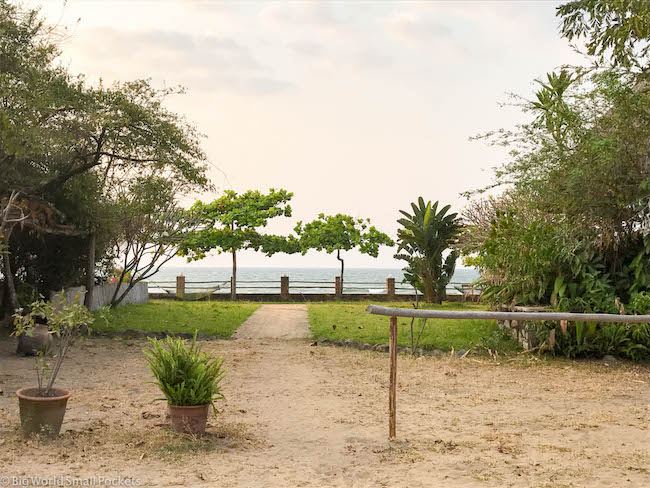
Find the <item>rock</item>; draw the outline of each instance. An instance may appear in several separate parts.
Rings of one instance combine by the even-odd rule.
[[[381,352],[389,352],[389,345],[387,344],[381,344],[376,346],[375,345],[375,350]]]
[[[16,353],[26,356],[34,356],[40,351],[47,353],[53,343],[53,339],[46,325],[39,324],[34,326],[31,337],[25,334],[20,335],[18,339],[18,345]]]
[[[142,336],[142,334],[141,332],[137,330],[128,329],[123,332],[123,336],[136,338]]]
[[[363,350],[370,350],[374,347],[370,344],[366,343],[362,344],[361,343],[360,349]]]
[[[602,361],[608,363],[617,363],[618,361],[616,358],[611,355],[607,355],[603,357]]]
[[[461,358],[464,356],[467,351],[466,349],[461,349],[456,353],[456,357],[460,359]]]
[[[350,339],[345,339],[343,342],[344,347],[354,347],[356,346],[356,342],[354,340]]]
[[[324,337],[322,337],[317,341],[321,344],[326,344],[330,343],[330,340]]]
[[[211,338],[206,334],[202,333],[198,333],[197,336],[197,340],[208,340]]]

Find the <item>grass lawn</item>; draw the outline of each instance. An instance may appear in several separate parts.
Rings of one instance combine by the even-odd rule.
[[[93,329],[113,331],[130,329],[148,331],[187,332],[192,333],[196,332],[228,338],[258,307],[259,303],[239,302],[235,303],[218,301],[206,302],[182,302],[167,300],[152,300],[148,304],[136,305],[128,305],[111,310],[107,316],[107,322],[99,317],[93,325]]]
[[[342,339],[349,338],[359,342],[373,344],[388,344],[389,324],[389,317],[368,314],[365,309],[371,302],[357,302],[353,303],[335,302],[333,303],[313,303],[308,305],[312,333],[315,338]],[[517,344],[506,336],[498,327],[495,321],[481,320],[428,319],[420,340],[420,347],[430,349],[434,348],[444,350],[478,347],[495,349],[501,351],[510,351],[517,348]],[[421,305],[421,308],[432,308],[444,310],[486,310],[485,306],[469,303],[445,303],[441,305]],[[398,345],[410,347],[410,318],[398,318]],[[412,308],[409,302],[400,302],[396,303],[379,303],[384,306],[403,308]],[[417,318],[413,326],[417,335],[422,324]]]

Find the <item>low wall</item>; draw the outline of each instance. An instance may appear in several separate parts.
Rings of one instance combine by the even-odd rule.
[[[496,322],[500,328],[509,331],[515,340],[516,340],[527,350],[538,346],[539,342],[536,336],[534,322],[530,321],[504,320],[500,320]],[[517,312],[549,312],[553,310],[549,307],[517,306],[510,308],[501,306],[498,311]]]
[[[290,294],[288,298],[284,297],[279,294],[266,293],[254,294],[243,294],[237,294],[237,299],[243,301],[284,302],[288,301],[295,302],[349,301],[402,302],[415,302],[415,295],[397,294],[393,296],[389,296],[385,294],[345,294],[340,298],[333,294]],[[221,293],[215,294],[199,299],[205,301],[231,301],[230,294]],[[479,296],[469,297],[464,297],[461,295],[448,295],[445,301],[454,302],[469,301],[467,302],[478,301]],[[179,300],[174,294],[162,293],[153,293],[148,296],[152,299],[160,299]],[[420,300],[422,303],[422,298],[420,295]]]
[[[93,297],[89,307],[92,312],[110,304],[118,284],[105,283],[107,284],[95,285],[93,292]],[[133,287],[122,301],[119,306],[130,304],[140,304],[147,303],[149,299],[148,284],[144,282],[140,282]],[[81,304],[84,302],[86,293],[85,287],[71,287],[64,291],[66,301],[73,302],[77,296]],[[122,283],[120,293],[123,293],[127,285]],[[53,298],[61,292],[52,292],[50,297]]]

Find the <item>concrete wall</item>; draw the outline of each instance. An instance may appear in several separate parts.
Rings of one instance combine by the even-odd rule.
[[[113,295],[118,284],[106,284],[95,286],[92,301],[89,308],[92,311],[96,310],[110,304]],[[144,282],[140,282],[135,285],[124,299],[119,306],[130,304],[140,304],[147,303],[149,299],[148,284]],[[65,297],[67,302],[73,302],[78,295],[79,301],[83,304],[85,297],[86,291],[85,287],[73,287],[65,290]],[[126,288],[126,284],[121,284],[120,295]],[[56,296],[61,292],[55,293],[53,292],[50,298],[56,300]]]

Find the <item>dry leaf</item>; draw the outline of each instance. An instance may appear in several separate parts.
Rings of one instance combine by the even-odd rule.
[[[555,345],[555,329],[552,329],[549,335],[549,345],[551,349],[553,349]]]
[[[566,320],[561,320],[560,323],[563,335],[567,336],[567,327],[568,321]]]

